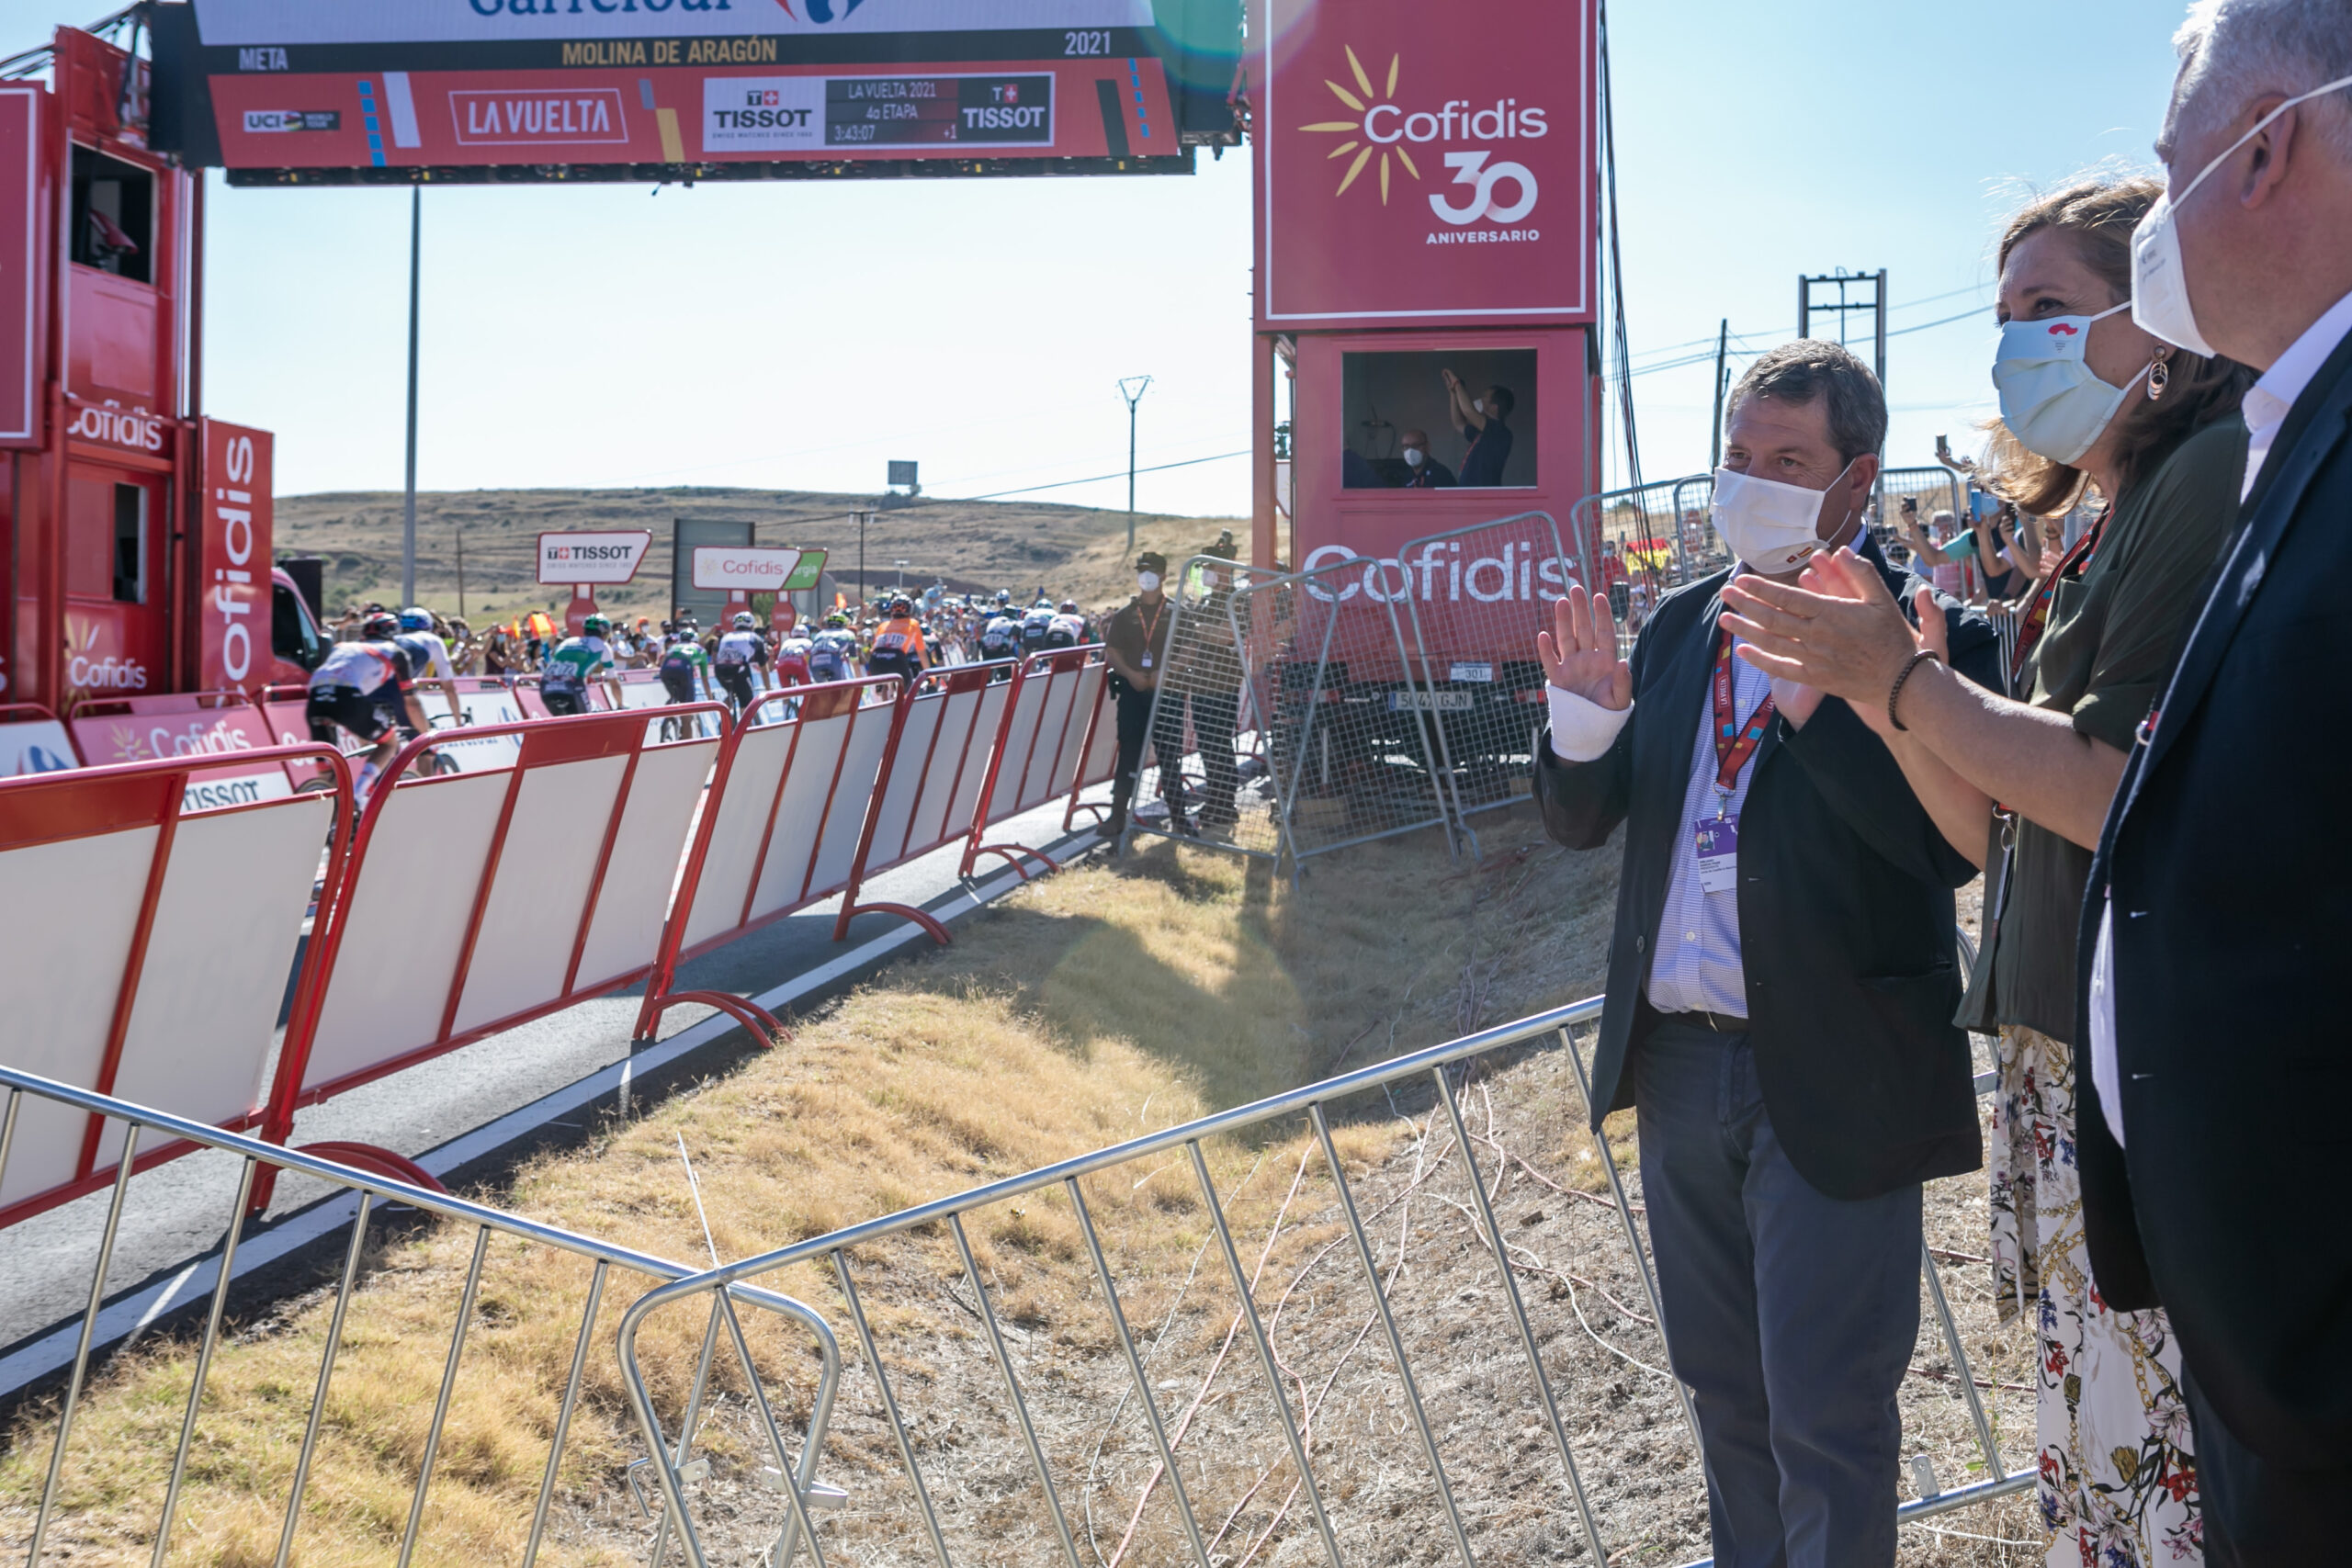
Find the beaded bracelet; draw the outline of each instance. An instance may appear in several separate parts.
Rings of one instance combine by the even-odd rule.
[[[1907,732],[1907,728],[1899,717],[1896,711],[1899,695],[1912,674],[1921,663],[1928,661],[1941,661],[1939,656],[1932,650],[1921,649],[1912,655],[1893,682],[1887,697],[1886,709],[1890,722],[1894,729]]]

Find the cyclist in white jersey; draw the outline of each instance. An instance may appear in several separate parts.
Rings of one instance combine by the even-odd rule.
[[[713,660],[716,676],[740,714],[756,700],[754,669],[764,669],[771,661],[766,641],[757,633],[755,617],[746,611],[735,615],[730,630],[721,637]]]
[[[374,745],[355,780],[355,805],[364,806],[375,782],[404,739],[426,729],[427,721],[412,691],[413,669],[409,654],[395,639],[400,628],[395,617],[379,612],[363,622],[360,639],[335,643],[308,679],[306,712],[313,738],[332,745],[338,727]]]

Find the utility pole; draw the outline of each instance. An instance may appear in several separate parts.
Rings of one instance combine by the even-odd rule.
[[[1727,368],[1727,318],[1723,318],[1719,326],[1718,348],[1715,364],[1713,433],[1710,467],[1711,470],[1721,467],[1724,412],[1724,401],[1726,390]],[[1678,518],[1678,537],[1680,525]]]
[[[1832,313],[1838,317],[1838,340],[1842,345],[1848,343],[1847,320],[1850,313],[1868,312],[1872,320],[1874,349],[1873,368],[1883,389],[1886,368],[1888,271],[1883,267],[1874,273],[1849,273],[1841,268],[1830,276],[1801,276],[1798,281],[1798,336],[1812,337],[1811,321],[1816,314]],[[1815,302],[1813,296],[1817,287],[1826,294],[1829,287],[1837,288],[1837,301]],[[1869,285],[1872,291],[1868,299],[1849,298],[1849,289]]]
[[[1153,378],[1147,376],[1122,378],[1118,384],[1121,394],[1126,401],[1130,414],[1130,446],[1128,474],[1127,521],[1127,550],[1131,555],[1135,547],[1135,485],[1136,453],[1136,407]]]
[[[421,249],[421,186],[412,186],[412,230],[408,364],[405,489],[402,570],[402,606],[416,604],[416,464],[417,457]]]
[[[461,525],[456,532],[456,560],[459,605],[459,620],[467,620],[465,577],[463,552],[463,534]]]
[[[862,609],[866,602],[865,569],[865,550],[866,526],[871,515],[870,510],[857,510],[853,513],[859,531],[858,569],[859,604]]]
[[[904,570],[910,563],[906,558],[894,559],[894,565],[897,570],[896,591],[902,592],[904,587]]]

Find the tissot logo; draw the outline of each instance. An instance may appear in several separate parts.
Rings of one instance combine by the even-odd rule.
[[[1358,118],[1313,122],[1298,128],[1305,132],[1349,136],[1328,154],[1335,160],[1353,152],[1334,194],[1344,194],[1376,159],[1382,204],[1389,202],[1393,168],[1417,181],[1424,177],[1411,149],[1441,143],[1500,141],[1544,137],[1550,132],[1546,109],[1503,96],[1484,107],[1451,97],[1431,110],[1397,99],[1402,56],[1393,55],[1378,85],[1351,46],[1342,48],[1353,88],[1328,77],[1323,85]],[[1430,210],[1445,223],[1460,226],[1486,220],[1503,226],[1519,222],[1534,209],[1538,193],[1535,176],[1522,163],[1495,160],[1490,151],[1443,152],[1443,164],[1455,171],[1452,184],[1471,186],[1471,194],[1455,202],[1441,193],[1428,196]],[[1499,187],[1509,187],[1510,200],[1502,199]]]

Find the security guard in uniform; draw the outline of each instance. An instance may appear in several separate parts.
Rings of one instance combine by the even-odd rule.
[[[1110,816],[1102,828],[1105,838],[1115,842],[1124,832],[1138,772],[1156,688],[1166,660],[1174,612],[1162,589],[1168,560],[1158,551],[1144,551],[1136,558],[1138,594],[1114,615],[1104,634],[1105,656],[1111,671],[1108,680],[1117,704],[1118,754]],[[1182,823],[1181,774],[1171,756],[1164,760],[1163,776],[1174,793],[1170,807],[1173,820]]]

